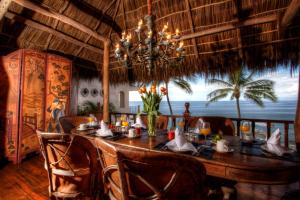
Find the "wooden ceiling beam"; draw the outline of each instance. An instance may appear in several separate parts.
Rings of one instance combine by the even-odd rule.
[[[48,33],[67,41],[72,43],[78,46],[83,46],[83,47],[88,49],[99,54],[104,52],[103,51],[103,50],[85,43],[74,38],[65,34],[55,30],[47,26],[41,24],[34,21],[15,14],[8,11],[5,15],[5,17],[9,18],[9,19],[18,21],[27,25],[33,28],[43,31],[48,32]]]
[[[300,1],[298,0],[292,0],[292,1],[287,8],[282,18],[281,23],[281,31],[284,32],[287,27],[292,23],[292,21],[299,11],[300,9]]]
[[[27,0],[12,0],[16,3],[26,8],[34,11],[41,14],[58,20],[75,28],[85,33],[90,35],[96,39],[101,40],[99,41],[105,42],[109,41],[109,39],[99,34],[88,27],[87,27],[79,22],[76,21],[57,12],[51,11],[45,8],[35,4]]]
[[[64,5],[63,5],[59,11],[60,14],[63,14],[64,12],[68,7],[70,3],[70,1],[65,1]],[[45,45],[45,49],[48,49],[50,44],[51,39],[52,41],[53,36],[51,33],[47,39],[47,41]],[[55,19],[54,26],[53,25],[54,29],[56,29],[58,25],[58,22],[60,21],[56,20]]]
[[[195,33],[193,20],[191,10],[190,4],[189,0],[185,0],[186,11],[188,15],[189,22],[191,31],[193,33]],[[197,39],[193,38],[192,41],[193,46],[196,57],[197,58],[199,58],[198,54],[198,50],[196,40]]]
[[[220,26],[202,31],[197,32],[185,35],[184,35],[178,40],[186,40],[195,38],[214,34],[232,30],[243,27],[248,26],[255,25],[272,22],[277,20],[277,16],[276,14],[272,14],[272,15],[261,17],[254,18],[245,20],[242,22],[237,23],[235,24],[231,24]]]
[[[8,9],[12,1],[13,0],[1,0],[0,3],[0,20],[2,20],[2,19],[7,11],[8,11]]]
[[[100,19],[101,20],[98,20],[96,25],[93,30],[96,31],[97,31],[97,30],[101,25],[101,23],[103,19],[103,17],[106,13],[111,7],[115,2],[117,0],[113,0],[108,6],[104,8],[103,13],[103,14]],[[83,47],[80,47],[75,54],[77,57],[80,54],[83,49]],[[88,36],[85,40],[84,42],[87,43],[90,41],[91,37],[91,35],[88,35]]]

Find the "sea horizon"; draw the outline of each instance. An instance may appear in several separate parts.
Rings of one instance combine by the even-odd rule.
[[[264,102],[266,107],[261,108],[254,104],[248,101],[240,101],[241,114],[241,118],[263,119],[266,120],[268,119],[273,120],[289,120],[294,121],[296,109],[297,100],[282,100],[274,103],[272,102]],[[190,102],[190,110],[191,116],[219,116],[231,118],[237,118],[237,114],[236,105],[235,101],[219,101],[206,106],[207,101],[172,101],[171,103],[174,115],[182,115],[184,111],[184,106],[185,102]],[[142,101],[129,101],[130,110],[133,114],[137,112],[137,106],[140,105],[141,112],[143,108],[142,105],[143,105]],[[160,110],[159,110],[161,114],[170,114],[168,105],[166,101],[162,101],[160,105]],[[293,124],[289,124],[289,142],[292,146],[295,140],[294,135],[294,128]],[[273,123],[271,127],[272,132],[279,128],[281,132],[283,138],[284,128],[284,124]],[[261,132],[266,133],[266,123],[256,123],[256,132]],[[281,142],[283,142],[282,138]]]

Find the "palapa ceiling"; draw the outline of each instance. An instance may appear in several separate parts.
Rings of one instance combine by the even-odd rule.
[[[299,11],[299,1],[294,0],[187,0],[152,0],[152,11],[156,21],[156,29],[160,30],[167,21],[172,32],[177,28],[181,29],[186,49],[186,57],[184,66],[155,69],[154,75],[149,76],[146,69],[142,67],[134,67],[130,70],[137,81],[147,81],[153,79],[167,79],[174,76],[188,76],[194,74],[211,75],[218,75],[230,72],[243,64],[254,70],[274,69],[281,64],[291,64],[292,68],[297,66],[299,62],[300,36],[300,21],[299,12],[294,15],[291,13]],[[52,13],[74,20],[103,36],[111,39],[110,68],[110,78],[113,83],[128,82],[128,69],[120,65],[113,56],[114,46],[118,40],[122,31],[134,33],[138,20],[144,17],[147,13],[147,0],[36,0],[32,1],[24,0],[13,0],[0,23],[0,50],[2,55],[19,48],[29,48],[61,54],[68,57],[74,61],[75,65],[85,68],[98,68],[101,74],[103,58],[103,42],[91,35],[83,32],[72,26],[35,10],[29,9],[25,4],[33,4],[46,9]],[[292,12],[287,12],[288,8]]]

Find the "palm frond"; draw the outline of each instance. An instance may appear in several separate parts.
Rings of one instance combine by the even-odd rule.
[[[190,83],[187,81],[186,80],[177,78],[177,79],[172,80],[175,86],[176,86],[184,91],[189,94],[192,94],[193,93]]]
[[[208,79],[206,82],[209,84],[217,84],[221,86],[230,87],[234,86],[230,83],[226,81],[218,79],[212,78],[214,79]]]
[[[211,103],[215,102],[219,100],[227,97],[228,95],[228,93],[222,93],[220,94],[215,96],[209,99],[207,103],[206,102],[206,106],[207,106]]]
[[[262,107],[264,107],[264,104],[261,97],[259,96],[257,96],[253,94],[245,93],[244,96],[245,98],[253,102],[259,106]]]
[[[232,93],[232,88],[225,88],[221,89],[218,89],[213,91],[207,95],[207,98],[209,102],[214,102],[216,98],[218,100],[220,99],[217,97],[222,96],[224,98],[228,96],[231,91]]]

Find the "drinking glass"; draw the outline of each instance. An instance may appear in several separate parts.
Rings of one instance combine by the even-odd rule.
[[[206,139],[207,135],[209,135],[211,132],[210,123],[206,122],[203,122],[200,127],[200,134],[204,135],[205,139],[205,145],[207,141]]]
[[[250,141],[250,143],[253,139],[251,133],[251,128],[250,123],[251,125],[250,121],[243,121],[241,126],[240,129],[242,133],[242,140],[246,141]]]
[[[247,133],[250,132],[250,122],[248,121],[243,121],[241,127],[240,128],[243,133]]]

